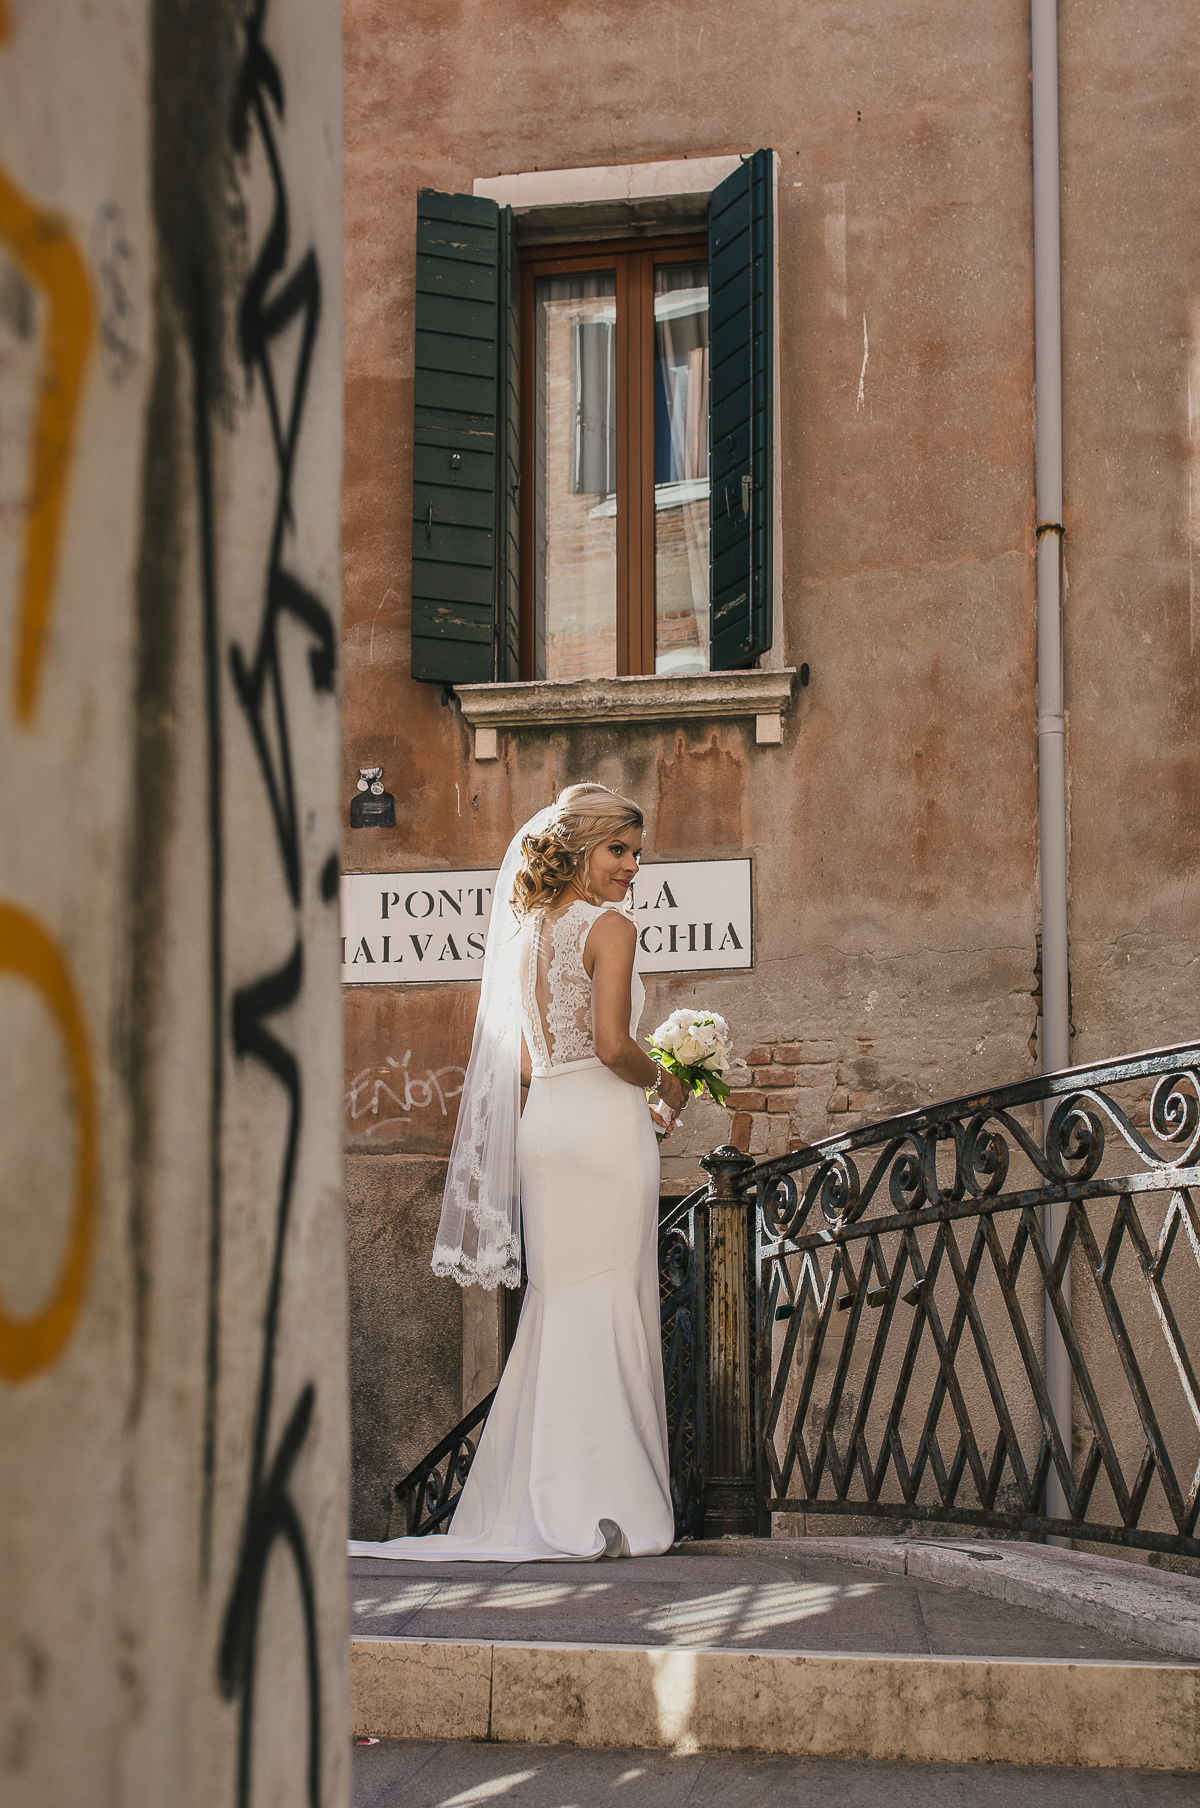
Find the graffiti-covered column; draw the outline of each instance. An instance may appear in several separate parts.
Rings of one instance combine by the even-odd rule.
[[[337,949],[339,496],[341,436],[340,197],[340,9],[329,0],[0,1],[0,770],[0,1450],[0,1792],[6,1804],[346,1802],[348,1791],[345,1589],[346,1439]]]

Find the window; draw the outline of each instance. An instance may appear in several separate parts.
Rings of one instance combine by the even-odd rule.
[[[521,667],[523,676],[552,679],[709,670],[708,390],[709,386],[707,241],[675,238],[658,244],[607,242],[550,257],[537,253],[521,258],[521,513]]]
[[[707,233],[514,251],[511,211],[483,198],[422,193],[418,215],[413,541],[413,676],[449,682],[704,672],[747,665],[771,645],[772,153],[759,151],[713,191]]]

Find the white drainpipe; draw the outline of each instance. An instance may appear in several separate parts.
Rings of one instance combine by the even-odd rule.
[[[1062,593],[1062,407],[1060,215],[1057,0],[1031,0],[1035,328],[1038,673],[1037,714],[1040,828],[1042,947],[1042,1072],[1055,1072],[1071,1065],[1068,984],[1066,794],[1063,687]],[[1071,1446],[1071,1369],[1053,1310],[1046,1299],[1046,1380],[1051,1406],[1069,1454]],[[1065,1205],[1048,1208],[1047,1239],[1053,1255],[1067,1217]],[[1066,1517],[1066,1499],[1053,1470],[1048,1485],[1047,1510],[1051,1517]],[[1069,1271],[1064,1280],[1064,1298],[1070,1304]]]

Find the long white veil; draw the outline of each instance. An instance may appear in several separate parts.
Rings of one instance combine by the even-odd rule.
[[[471,1053],[463,1085],[432,1264],[435,1273],[468,1285],[519,1287],[521,1270],[520,1197],[517,1139],[520,1111],[520,921],[512,908],[511,898],[524,836],[542,832],[552,819],[553,806],[547,806],[522,826],[509,844],[496,883],[486,945],[480,997]]]

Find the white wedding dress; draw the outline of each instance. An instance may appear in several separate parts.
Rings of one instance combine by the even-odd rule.
[[[518,1330],[448,1534],[349,1544],[350,1554],[441,1562],[456,1560],[513,1562],[663,1553],[673,1540],[657,1264],[659,1152],[644,1093],[606,1069],[593,1052],[590,983],[583,960],[587,937],[605,907],[575,902],[556,915],[535,911],[521,929],[522,1024],[533,1073],[519,1131],[521,1203],[528,1283]],[[633,974],[630,1034],[636,1035],[646,992]]]

